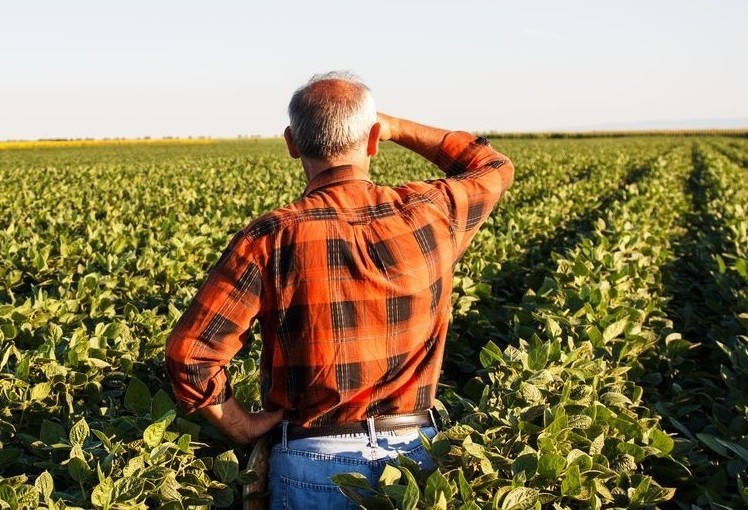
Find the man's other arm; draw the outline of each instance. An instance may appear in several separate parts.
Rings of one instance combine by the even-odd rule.
[[[167,341],[166,352],[166,365],[179,406],[188,413],[198,411],[233,441],[240,444],[249,444],[282,420],[282,411],[249,413],[233,398],[224,367],[241,348],[252,323],[260,308],[261,280],[258,265],[254,263],[253,248],[241,232],[232,241],[174,328]]]

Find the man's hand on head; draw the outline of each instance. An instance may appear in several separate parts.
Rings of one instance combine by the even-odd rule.
[[[379,137],[380,141],[386,141],[391,140],[395,137],[395,133],[397,129],[397,123],[398,119],[389,115],[379,112],[378,111],[377,117],[377,121],[380,125],[380,132]]]
[[[230,440],[240,445],[247,445],[253,443],[283,420],[283,410],[273,411],[262,411],[251,413],[246,411],[237,400],[232,397],[222,403],[200,409],[200,413],[227,436]]]

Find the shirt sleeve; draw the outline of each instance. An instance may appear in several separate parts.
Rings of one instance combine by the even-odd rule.
[[[475,136],[465,132],[452,132],[446,135],[439,149],[435,163],[447,174],[446,178],[431,182],[433,188],[430,197],[441,204],[445,208],[451,222],[456,242],[456,260],[461,257],[474,235],[493,210],[503,194],[513,183],[514,167],[508,157],[493,149],[486,138]]]
[[[224,368],[241,348],[253,322],[260,310],[262,286],[260,269],[250,242],[242,232],[236,235],[210,273],[168,338],[166,348],[166,367],[179,405],[184,411],[189,413],[206,406],[222,403],[231,396],[231,388]]]

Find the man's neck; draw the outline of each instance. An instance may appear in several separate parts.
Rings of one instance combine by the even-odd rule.
[[[339,166],[350,165],[355,167],[364,169],[368,172],[370,164],[370,156],[357,153],[349,153],[351,154],[342,155],[338,157],[327,159],[315,159],[301,158],[303,167],[307,178],[307,182],[309,182],[322,172],[330,168]]]

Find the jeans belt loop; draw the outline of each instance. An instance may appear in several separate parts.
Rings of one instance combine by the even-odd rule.
[[[282,449],[283,451],[287,451],[287,443],[288,441],[287,434],[289,422],[288,420],[283,420],[282,423]]]
[[[428,409],[429,416],[433,425],[434,429],[438,432],[439,432],[439,428],[438,428],[434,413],[433,407]]]
[[[377,446],[376,433],[374,417],[367,417],[366,422],[367,420],[367,427],[369,435],[370,443],[372,448],[376,448]]]

